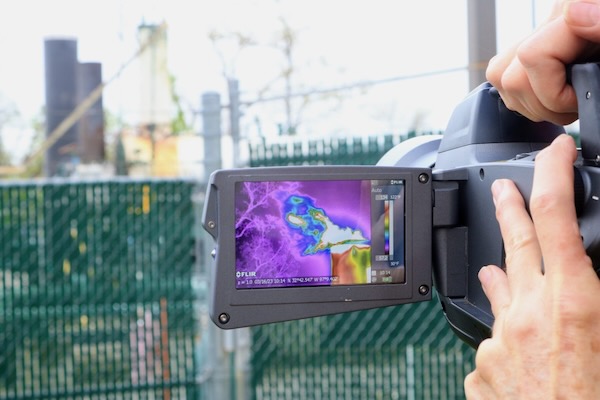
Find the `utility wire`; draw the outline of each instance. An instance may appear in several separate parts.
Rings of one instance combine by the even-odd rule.
[[[412,74],[402,75],[375,80],[369,80],[361,81],[335,87],[319,89],[312,89],[294,93],[287,95],[277,95],[269,97],[259,97],[253,100],[245,101],[240,101],[240,105],[250,106],[259,103],[277,101],[290,98],[310,96],[310,95],[325,94],[334,92],[345,91],[372,86],[400,81],[424,78],[452,73],[456,72],[472,70],[479,70],[487,67],[488,62],[480,62],[465,66],[450,68],[441,70],[429,71]],[[230,105],[224,105],[223,108],[228,108]]]

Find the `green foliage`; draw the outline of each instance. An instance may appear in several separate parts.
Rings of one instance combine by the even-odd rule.
[[[172,75],[170,75],[170,80],[172,91],[172,99],[176,107],[176,116],[172,119],[171,124],[171,129],[172,135],[177,135],[191,130],[191,126],[186,122],[185,118],[185,114],[183,110],[181,98],[175,89],[175,84],[176,78]]]
[[[3,134],[6,126],[19,117],[19,113],[14,102],[4,96],[0,93],[0,165],[3,166],[11,165],[11,158],[9,153],[4,145],[3,138]]]
[[[43,168],[44,162],[43,157],[39,157],[32,159],[31,157],[43,143],[45,139],[46,123],[45,112],[45,108],[44,106],[31,122],[31,125],[34,131],[34,136],[31,142],[30,149],[25,159],[25,169],[23,173],[23,178],[43,177]]]
[[[0,137],[0,166],[4,166],[11,165],[11,158],[4,146],[3,143],[1,136]]]
[[[128,174],[127,162],[125,153],[125,149],[122,140],[122,136],[119,134],[115,142],[114,156],[115,172],[116,176],[127,176]]]

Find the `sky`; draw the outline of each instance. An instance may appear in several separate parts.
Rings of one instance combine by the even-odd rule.
[[[240,32],[252,37],[256,45],[240,50],[233,42],[221,41],[219,51],[227,61],[227,67],[239,79],[243,102],[256,99],[259,91],[275,78],[283,68],[282,52],[273,48],[283,17],[296,33],[294,90],[302,92],[351,85],[366,81],[391,81],[382,84],[331,93],[327,96],[312,96],[302,115],[301,135],[349,136],[399,132],[415,127],[425,130],[443,130],[453,108],[468,92],[467,74],[465,70],[412,79],[400,78],[460,68],[468,65],[466,0],[393,1],[309,0],[102,0],[23,0],[0,4],[0,104],[13,104],[20,114],[3,133],[4,145],[18,157],[26,146],[32,120],[40,113],[44,103],[43,39],[51,37],[72,37],[78,40],[78,60],[102,62],[104,80],[111,79],[138,48],[137,27],[142,23],[167,23],[169,70],[176,79],[175,88],[189,114],[188,121],[199,127],[194,111],[199,111],[202,93],[216,90],[227,103],[223,63],[208,37],[208,32]],[[498,51],[504,49],[529,33],[549,12],[552,0],[497,0]],[[103,95],[105,108],[129,124],[135,124],[139,113],[139,66],[133,63],[107,87]],[[242,134],[251,137],[277,135],[277,125],[284,120],[281,101],[251,105],[243,109]],[[275,96],[282,93],[283,87],[279,81],[266,95]]]

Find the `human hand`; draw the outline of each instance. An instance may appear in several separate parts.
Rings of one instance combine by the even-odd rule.
[[[479,277],[486,295],[490,301],[495,320],[491,337],[480,344],[476,357],[476,369],[464,380],[467,399],[600,399],[600,308],[597,303],[600,296],[600,282],[582,244],[574,204],[573,184],[574,180],[573,163],[577,155],[573,139],[563,134],[536,157],[533,188],[530,202],[531,218],[527,212],[523,198],[511,180],[498,180],[491,188],[506,252],[506,273],[496,266],[487,266],[480,270]]]
[[[555,3],[551,16],[533,33],[523,41],[507,51],[496,56],[490,61],[487,71],[487,78],[498,90],[503,100],[509,109],[516,111],[534,121],[550,121],[563,126],[577,120],[577,102],[575,93],[572,87],[566,83],[566,65],[586,61],[597,61],[600,57],[600,0],[560,0]]]

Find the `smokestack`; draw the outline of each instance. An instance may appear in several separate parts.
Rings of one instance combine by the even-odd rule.
[[[77,71],[78,67],[77,54],[77,40],[70,38],[50,38],[45,40],[44,46],[45,58],[45,89],[46,111],[46,136],[48,137],[61,122],[73,111],[77,103]],[[45,161],[44,172],[46,176],[69,175],[72,164],[77,161],[77,124],[75,124],[52,146],[47,151]]]
[[[102,97],[100,97],[83,115],[78,124],[78,153],[83,163],[100,163],[104,161],[105,157],[104,128],[104,121]],[[77,101],[81,102],[89,96],[92,91],[102,83],[102,69],[100,63],[90,63],[78,63],[77,86]]]
[[[140,54],[141,76],[141,107],[140,124],[143,126],[156,127],[169,126],[173,113],[172,89],[167,62],[167,39],[166,30],[160,25],[147,25],[145,24],[138,27],[138,36],[140,43],[147,43],[152,40],[145,50]]]

